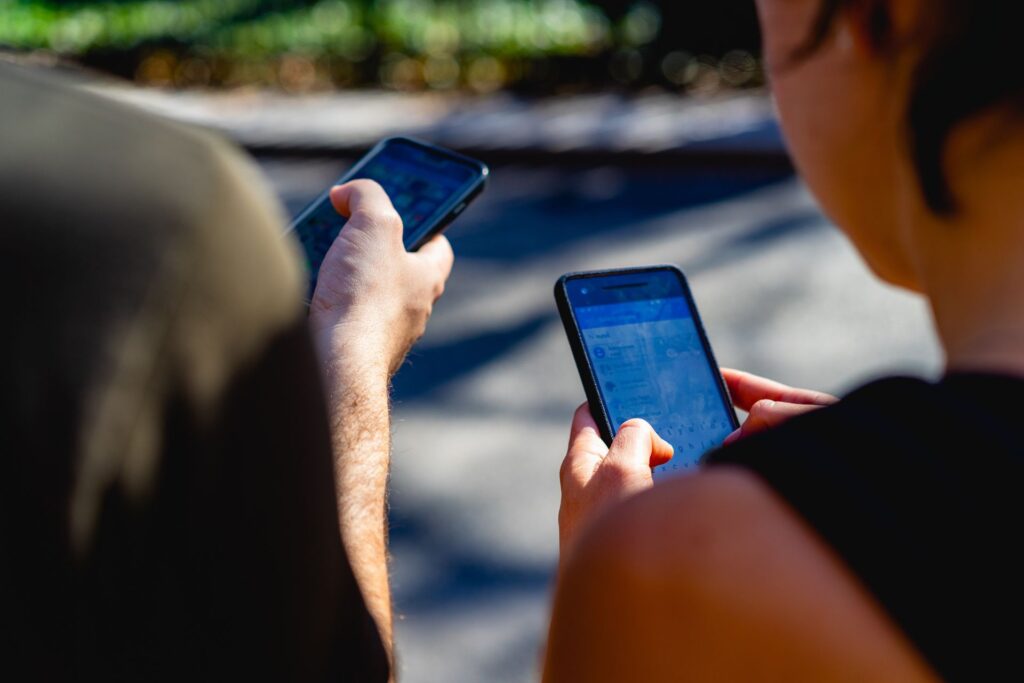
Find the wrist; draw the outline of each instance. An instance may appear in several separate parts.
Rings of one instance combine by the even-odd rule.
[[[311,322],[314,344],[321,367],[327,377],[350,378],[387,386],[390,376],[388,359],[384,344],[376,340],[376,336],[368,332],[367,326],[338,323],[329,326],[319,327]]]

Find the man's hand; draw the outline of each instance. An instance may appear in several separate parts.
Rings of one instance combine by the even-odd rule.
[[[728,437],[723,442],[727,445],[752,434],[776,427],[792,418],[836,403],[838,399],[831,395],[821,392],[790,387],[752,374],[723,368],[722,375],[729,389],[733,402],[737,408],[748,412],[748,418],[741,427]]]
[[[562,496],[559,517],[561,554],[563,558],[581,528],[608,505],[650,488],[653,484],[652,469],[669,461],[673,454],[673,447],[662,439],[647,422],[640,420],[629,420],[621,426],[610,449],[603,440],[586,403],[577,409],[572,424],[569,449],[561,467],[560,474]]]
[[[397,371],[411,346],[423,334],[434,303],[441,295],[453,264],[453,253],[446,238],[438,236],[415,253],[406,252],[403,243],[403,227],[401,219],[382,188],[371,180],[357,180],[332,189],[330,198],[336,210],[349,219],[324,258],[310,307],[310,321],[317,344],[329,358],[343,354],[388,376]]]
[[[391,451],[388,383],[414,342],[423,334],[428,319],[453,265],[453,253],[445,237],[438,237],[413,254],[404,249],[402,221],[381,186],[369,180],[359,180],[331,189],[331,200],[335,208],[349,219],[323,260],[310,307],[310,324],[323,368],[330,423],[341,535],[353,572],[389,653],[393,653],[393,629],[387,563],[387,527],[386,494]]]

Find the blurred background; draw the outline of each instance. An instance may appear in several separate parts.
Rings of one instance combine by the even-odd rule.
[[[838,394],[886,372],[935,375],[941,362],[922,301],[876,282],[791,170],[759,59],[760,42],[752,0],[637,2],[630,0],[107,0],[99,2],[0,1],[0,58],[72,74],[85,88],[224,135],[250,152],[290,214],[297,213],[380,137],[402,132],[480,157],[493,167],[490,188],[448,231],[459,259],[448,292],[437,308],[428,333],[395,380],[395,451],[392,508],[393,573],[402,671],[407,681],[519,681],[535,679],[556,556],[557,475],[571,415],[584,396],[554,307],[550,289],[559,275],[570,270],[675,262],[687,271],[720,363]]]
[[[756,86],[763,82],[757,60],[758,37],[752,3],[739,1],[657,3],[622,0],[344,0],[107,0],[100,2],[48,2],[1,0],[0,42],[19,50],[44,50],[146,85],[196,87],[272,86],[294,93],[353,86],[491,92],[505,87],[536,93],[602,87],[611,82],[635,88],[650,85],[687,89],[712,89],[722,82],[729,86]]]

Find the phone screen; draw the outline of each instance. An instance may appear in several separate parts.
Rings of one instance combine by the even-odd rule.
[[[720,382],[717,369],[709,353],[698,320],[680,278],[672,270],[654,271],[567,280],[566,288],[603,403],[613,430],[631,418],[644,418],[676,449],[671,462],[654,470],[657,478],[694,470],[705,453],[718,446],[736,428],[735,415]]]
[[[403,240],[408,250],[419,246],[424,237],[479,185],[485,172],[481,165],[405,139],[391,139],[358,164],[343,180],[371,179],[379,183],[388,195],[402,219],[404,228]],[[309,297],[314,290],[321,262],[347,220],[334,209],[328,196],[324,195],[297,219],[293,227],[303,247],[310,275]]]

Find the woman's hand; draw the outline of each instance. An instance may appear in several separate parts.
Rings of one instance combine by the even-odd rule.
[[[752,434],[776,427],[792,418],[836,403],[838,399],[831,395],[821,392],[790,387],[755,375],[735,370],[722,368],[722,375],[728,387],[734,404],[737,408],[748,412],[748,418],[743,425],[726,439],[723,444],[727,445]]]
[[[673,447],[662,439],[647,422],[638,419],[628,421],[621,426],[610,449],[603,440],[586,403],[577,409],[572,424],[569,449],[561,467],[560,474],[562,496],[559,514],[560,544],[562,557],[583,526],[608,505],[650,488],[653,484],[652,469],[669,461],[673,453]]]
[[[372,180],[356,180],[332,189],[330,198],[336,210],[349,219],[323,260],[310,306],[310,322],[317,345],[328,360],[345,356],[363,368],[388,377],[397,371],[411,346],[423,334],[434,304],[441,295],[453,264],[453,253],[447,239],[440,235],[413,254],[404,250],[402,221],[383,189]]]

